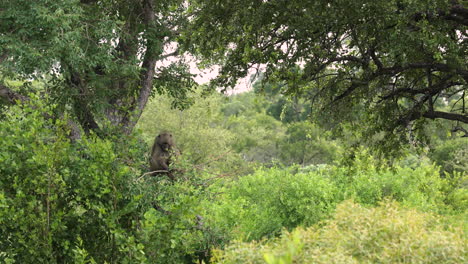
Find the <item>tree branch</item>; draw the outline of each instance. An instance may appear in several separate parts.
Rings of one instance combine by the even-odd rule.
[[[334,98],[330,104],[330,105],[339,101],[348,96],[355,90],[360,86],[364,84],[362,83],[353,82],[344,92]]]
[[[376,65],[379,70],[381,70],[383,68],[383,64],[382,63],[375,53],[375,51],[373,47],[370,51],[370,55],[372,59]]]
[[[468,79],[468,70],[464,69],[454,68],[446,64],[438,63],[419,62],[417,63],[411,63],[403,66],[399,65],[395,65],[391,67],[385,68],[382,69],[381,72],[387,74],[394,74],[408,70],[413,69],[428,69],[428,68],[439,71],[444,72],[449,72],[456,73],[460,75],[465,79]]]
[[[4,53],[0,55],[0,63],[2,63],[7,57],[8,59],[8,54],[9,53],[5,52]]]
[[[455,133],[459,131],[465,133],[462,137],[468,137],[468,131],[462,127],[461,126],[457,126],[455,127],[450,131],[454,133]]]
[[[166,54],[163,55],[159,57],[159,60],[163,60],[168,58],[169,57],[177,56],[179,53],[179,49],[176,49],[176,50],[170,53]]]
[[[449,14],[446,14],[445,17],[450,20],[452,20],[464,25],[464,26],[468,26],[468,9],[462,6],[464,5],[460,4],[454,4],[450,9]]]
[[[84,130],[87,135],[92,131],[96,132],[98,135],[100,132],[100,128],[96,121],[92,112],[89,106],[89,102],[85,96],[77,96],[73,98],[73,106],[76,117],[81,126]],[[72,87],[73,87],[77,90],[79,94],[86,94],[86,89],[78,73],[72,71],[69,81]]]
[[[0,84],[0,97],[4,98],[6,100],[10,103],[13,104],[17,102],[15,101],[25,102],[29,100],[29,98],[25,96],[13,91],[4,85],[2,84]]]
[[[450,75],[444,78],[437,83],[424,89],[414,89],[406,87],[394,90],[386,95],[380,97],[379,103],[383,102],[385,100],[404,94],[416,95],[419,94],[428,94],[435,95],[450,87],[461,84],[457,82],[447,82],[447,81],[454,76]]]
[[[455,121],[459,121],[464,123],[468,123],[468,115],[466,114],[461,114],[445,112],[437,111],[433,111],[429,112],[425,112],[422,116],[427,118],[434,119],[438,118],[450,120]]]
[[[98,0],[80,0],[80,3],[85,4],[90,4],[98,2]]]

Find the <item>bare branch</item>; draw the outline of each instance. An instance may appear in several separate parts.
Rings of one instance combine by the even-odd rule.
[[[159,59],[161,60],[168,59],[166,58],[171,57],[179,55],[179,49],[176,49],[176,50],[170,53],[160,56]]]
[[[167,173],[170,171],[166,170],[155,170],[157,171],[153,171],[147,172],[143,174],[138,178],[134,181],[136,182],[139,181],[145,177],[145,176],[152,175],[156,173]]]

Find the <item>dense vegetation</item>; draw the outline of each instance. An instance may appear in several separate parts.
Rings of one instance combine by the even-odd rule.
[[[468,201],[467,64],[467,8],[462,0],[396,1],[273,1],[239,0],[232,1],[68,0],[8,1],[0,1],[0,263],[399,263],[465,263],[468,257]],[[171,130],[181,154],[171,166],[175,181],[164,175],[149,175],[148,156],[156,134]],[[197,57],[200,67],[221,66],[218,76],[208,85],[195,84],[187,59]],[[218,91],[233,85],[257,65],[259,72],[251,77],[253,90],[228,96]]]
[[[410,153],[389,167],[385,161],[374,159],[364,147],[354,150],[352,156],[344,155],[347,141],[335,139],[319,127],[308,122],[283,122],[267,114],[270,102],[251,93],[228,97],[216,94],[203,98],[195,92],[196,103],[188,110],[171,109],[171,100],[159,95],[150,103],[138,126],[139,132],[126,137],[104,139],[91,135],[73,143],[69,142],[66,122],[53,122],[45,116],[57,107],[37,99],[37,103],[10,107],[4,111],[0,125],[1,181],[0,232],[4,238],[0,243],[0,256],[5,263],[53,262],[98,263],[105,262],[150,263],[154,262],[171,263],[191,262],[200,259],[231,263],[294,261],[342,262],[379,261],[382,252],[390,264],[393,260],[456,263],[465,258],[468,198],[466,187],[466,139],[440,139],[427,154]],[[175,165],[185,170],[175,183],[165,177],[146,176],[148,151],[158,128],[173,130],[184,157]],[[448,149],[458,157],[457,163],[438,154]],[[340,240],[347,241],[351,236],[356,240],[344,247],[338,246]]]

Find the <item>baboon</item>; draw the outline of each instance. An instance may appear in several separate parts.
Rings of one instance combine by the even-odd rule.
[[[174,138],[171,133],[167,132],[162,132],[156,137],[152,148],[150,160],[150,171],[168,171],[161,173],[165,173],[174,181],[174,177],[170,171],[169,173],[169,166],[172,162],[174,156],[178,156],[179,152],[175,146]]]

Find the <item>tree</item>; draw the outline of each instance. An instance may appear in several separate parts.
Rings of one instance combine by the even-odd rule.
[[[176,44],[179,28],[186,22],[181,13],[183,1],[179,0],[164,1],[142,0],[60,0],[56,1],[44,0],[33,1],[19,0],[2,0],[0,6],[0,84],[0,97],[11,103],[29,100],[24,92],[33,89],[28,89],[28,81],[35,80],[46,83],[41,92],[46,94],[61,106],[60,112],[69,112],[86,133],[93,131],[99,135],[110,124],[127,133],[132,130],[139,118],[150,96],[155,93],[155,89],[160,93],[167,93],[183,102],[192,83],[192,77],[182,60],[165,61],[168,57],[180,55]],[[23,89],[14,89],[7,80],[20,80],[24,82]],[[168,53],[168,47],[173,47],[172,51]]]
[[[395,142],[408,142],[407,131],[413,136],[420,136],[424,122],[431,119],[446,119],[458,124],[468,124],[468,116],[465,102],[468,98],[468,69],[466,64],[468,52],[468,9],[462,0],[449,0],[413,1],[409,0],[305,1],[262,1],[258,0],[210,1],[195,1],[191,1],[190,10],[194,17],[186,34],[187,43],[210,63],[221,63],[222,67],[213,85],[225,87],[234,86],[238,78],[248,75],[248,70],[254,67],[265,68],[266,81],[273,79],[284,82],[285,94],[298,95],[311,101],[316,112],[330,123],[330,114],[337,120],[350,120],[363,129],[368,137],[383,131],[387,134],[378,145],[392,148]]]
[[[328,133],[313,123],[307,122],[296,122],[288,125],[285,137],[278,141],[281,160],[284,164],[290,165],[295,164],[299,164],[303,166],[314,164],[329,164],[336,160],[340,148],[339,144],[335,141],[330,140]]]
[[[253,84],[253,90],[258,94],[263,94],[268,101],[267,113],[284,123],[300,122],[306,120],[310,114],[311,107],[310,102],[295,94],[291,95],[284,94],[288,89],[283,82],[277,83],[263,82],[263,74],[260,74],[257,79]]]

